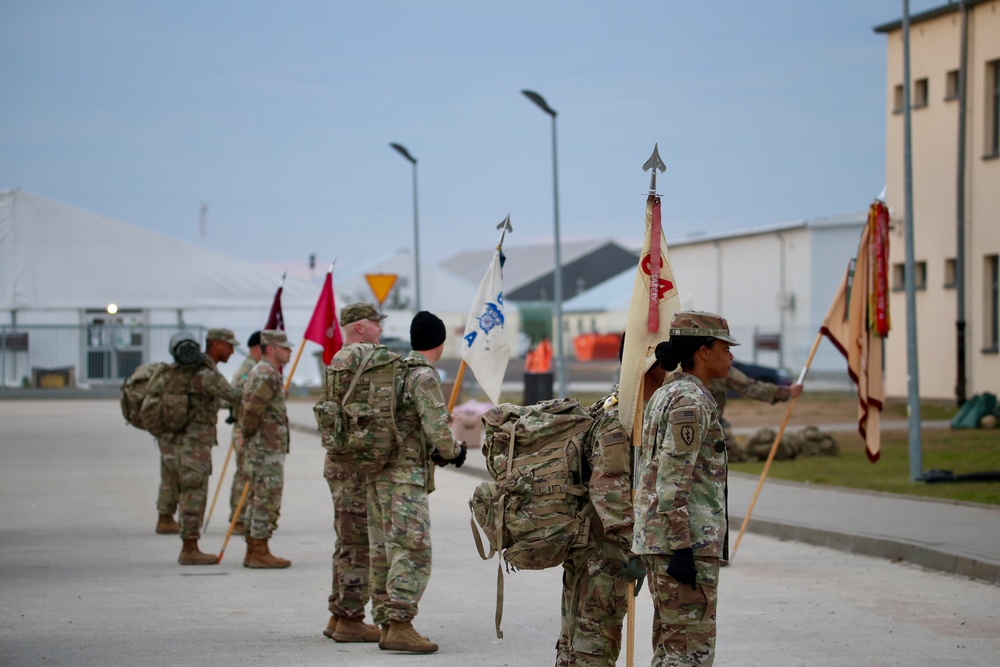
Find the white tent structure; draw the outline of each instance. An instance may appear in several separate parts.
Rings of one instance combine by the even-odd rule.
[[[0,192],[0,386],[37,384],[38,368],[61,368],[74,386],[116,385],[138,364],[167,357],[166,342],[172,331],[223,326],[233,329],[241,340],[263,326],[281,278],[280,272],[17,189]],[[284,283],[282,303],[289,338],[298,343],[315,305],[320,286],[289,277]],[[318,381],[319,370],[306,350],[294,380],[310,384]],[[221,371],[229,375],[241,359],[238,354]]]

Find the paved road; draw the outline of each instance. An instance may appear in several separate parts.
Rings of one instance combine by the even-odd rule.
[[[388,655],[371,645],[340,645],[323,638],[332,546],[332,509],[321,471],[322,452],[316,435],[294,432],[281,525],[271,545],[277,554],[294,560],[285,571],[250,571],[239,566],[243,543],[232,543],[221,566],[195,568],[176,565],[180,539],[153,534],[158,457],[149,436],[123,425],[115,401],[70,401],[0,401],[0,665],[356,665],[527,666],[552,664],[558,625],[559,571],[521,572],[505,576],[504,640],[495,639],[493,627],[496,561],[483,563],[476,554],[469,532],[467,500],[479,477],[449,468],[443,470],[432,498],[434,573],[415,626],[443,647],[435,656]],[[717,665],[996,665],[1000,649],[1000,587],[886,560],[748,533],[737,561],[723,572]],[[644,593],[638,598],[636,665],[650,664],[650,602]],[[223,509],[218,508],[203,549],[220,547]],[[221,467],[225,451],[215,450],[216,466]]]

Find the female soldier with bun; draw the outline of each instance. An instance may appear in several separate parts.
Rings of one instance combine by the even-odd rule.
[[[653,633],[654,665],[712,665],[715,653],[717,590],[720,560],[727,558],[726,478],[727,474],[726,444],[716,404],[708,388],[710,380],[728,376],[732,359],[729,348],[739,343],[731,336],[726,320],[715,314],[696,311],[679,311],[672,317],[669,340],[655,347],[657,362],[668,372],[680,367],[674,378],[654,393],[644,412],[642,440],[638,461],[633,552],[643,557],[654,604]]]

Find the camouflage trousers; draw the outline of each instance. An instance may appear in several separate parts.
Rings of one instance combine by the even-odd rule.
[[[376,626],[389,621],[404,622],[411,621],[417,615],[419,602],[427,586],[431,570],[430,518],[427,492],[423,486],[386,481],[376,481],[368,484],[368,528],[371,553],[370,583],[372,602],[372,615]]]
[[[654,607],[652,637],[654,656],[651,665],[656,666],[685,667],[693,666],[708,667],[714,663],[716,639],[716,621],[718,589],[719,558],[694,557],[697,573],[697,588],[693,591],[689,585],[682,584],[666,573],[670,555],[647,555],[642,556],[645,565]]]
[[[246,503],[246,511],[244,515],[246,523],[246,534],[255,539],[265,540],[270,538],[277,527],[283,491],[285,452],[253,450],[245,450],[244,470],[249,480],[249,491]]]
[[[368,511],[366,496],[366,479],[355,474],[337,473],[327,461],[324,470],[334,506],[334,528],[336,539],[332,560],[332,580],[331,593],[328,599],[328,609],[332,615],[352,620],[364,619],[364,608],[369,600],[369,562]]]
[[[172,516],[176,511],[179,503],[180,487],[179,469],[175,452],[172,444],[167,438],[156,438],[160,454],[160,479],[156,507],[159,514]]]
[[[235,450],[235,465],[230,497],[230,507],[229,522],[231,523],[235,511],[247,482],[248,478],[245,468],[245,448],[240,441],[239,432],[238,428],[233,430],[233,446]],[[241,518],[245,520],[247,507],[245,503]]]
[[[170,472],[179,480],[179,492],[178,496],[180,535],[182,539],[199,539],[207,503],[209,480],[212,470],[211,445],[196,440],[181,437],[175,440],[173,447],[176,458],[176,467]]]
[[[627,610],[627,582],[622,575],[623,562],[619,559],[610,559],[594,544],[572,554],[563,564],[561,619],[561,632],[557,645],[556,667],[614,667],[621,649],[623,620]]]

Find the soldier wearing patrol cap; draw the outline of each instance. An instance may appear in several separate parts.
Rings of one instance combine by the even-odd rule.
[[[370,598],[369,579],[370,551],[369,547],[366,479],[361,475],[338,468],[328,455],[324,465],[324,476],[327,481],[334,508],[335,549],[332,558],[332,579],[331,592],[328,598],[329,619],[322,633],[327,637],[339,642],[379,642],[380,628],[364,622],[364,609]],[[324,381],[326,396],[336,395],[338,374],[333,369],[353,358],[360,357],[380,343],[383,316],[372,303],[353,303],[342,308],[339,320],[344,337],[344,346],[335,356],[325,374]]]
[[[244,468],[249,484],[249,493],[246,501],[245,532],[247,547],[244,566],[256,569],[288,568],[292,561],[274,556],[269,549],[269,540],[277,526],[283,490],[285,456],[289,450],[289,431],[284,389],[280,367],[290,361],[292,347],[284,331],[265,329],[260,334],[262,357],[249,373],[243,390],[241,410],[238,422],[244,446]]]
[[[682,370],[654,394],[644,412],[643,435],[638,462],[633,551],[643,558],[654,603],[653,637],[654,665],[711,665],[715,659],[717,592],[720,561],[728,558],[728,525],[726,509],[727,456],[725,438],[715,401],[708,388],[710,381],[727,377],[733,360],[729,347],[740,344],[731,335],[726,320],[715,314],[697,311],[677,311],[670,324],[670,339],[656,346],[656,359],[663,369],[671,372],[680,364]]]
[[[217,369],[216,363],[226,363],[238,343],[232,330],[224,328],[213,328],[208,330],[206,337],[206,349],[191,379],[188,396],[188,422],[181,431],[164,435],[172,446],[176,457],[179,498],[180,535],[183,546],[177,561],[183,565],[211,565],[217,562],[217,555],[201,553],[197,544],[207,502],[209,479],[212,471],[211,448],[217,445],[217,425],[218,413],[223,404],[237,409],[240,402],[240,395]]]

